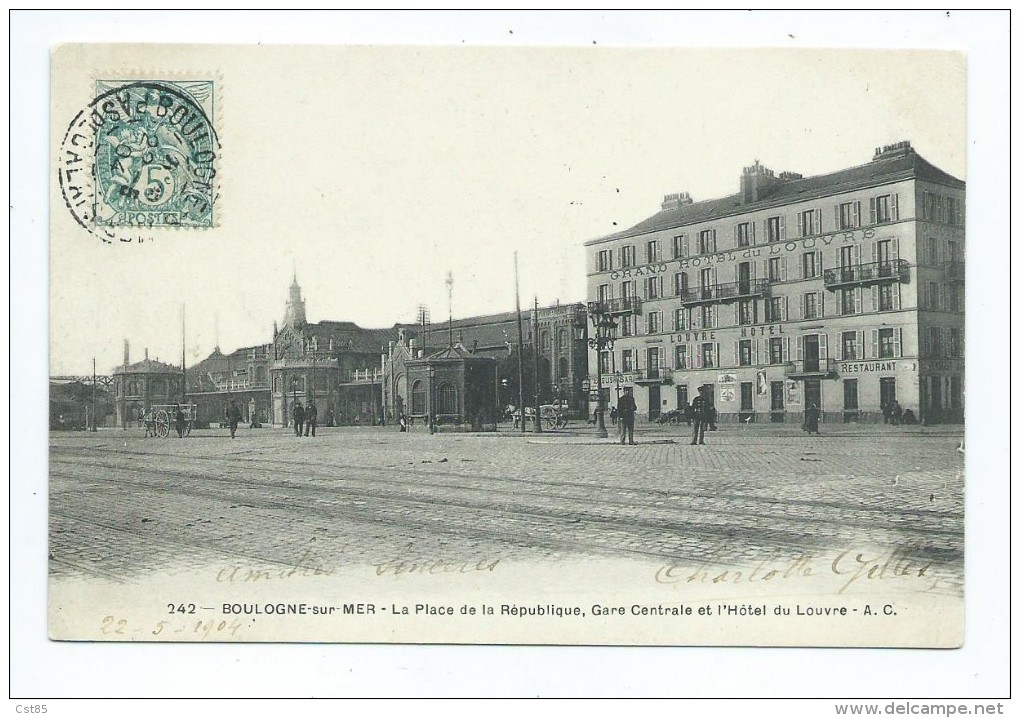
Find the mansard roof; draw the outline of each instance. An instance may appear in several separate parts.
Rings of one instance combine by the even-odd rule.
[[[887,157],[880,157],[866,164],[812,177],[781,180],[758,202],[744,203],[739,192],[725,197],[696,202],[661,211],[624,230],[587,241],[585,246],[689,225],[767,208],[844,193],[909,179],[927,181],[959,189],[965,189],[965,183],[936,167],[912,150]]]

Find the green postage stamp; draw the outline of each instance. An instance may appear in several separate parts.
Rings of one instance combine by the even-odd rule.
[[[94,100],[73,121],[63,142],[71,160],[92,151],[92,205],[76,201],[79,193],[73,172],[61,177],[65,200],[81,224],[92,224],[95,229],[125,227],[213,227],[216,219],[215,208],[218,149],[214,123],[214,83],[210,80],[179,81],[97,80]]]

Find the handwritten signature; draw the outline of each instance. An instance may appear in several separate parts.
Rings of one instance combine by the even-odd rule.
[[[294,563],[283,566],[245,566],[237,565],[219,569],[216,578],[217,583],[239,583],[260,582],[293,578],[297,576],[303,577],[332,575],[333,571],[323,568],[321,562],[313,558],[311,551],[306,551]]]
[[[500,563],[500,558],[484,558],[473,560],[428,557],[410,558],[405,553],[379,561],[371,563],[377,576],[410,574],[429,575],[459,573],[493,572]],[[410,554],[412,547],[409,543],[406,553]]]
[[[778,582],[793,579],[801,579],[824,575],[836,575],[846,580],[836,593],[842,594],[859,581],[885,580],[893,578],[926,579],[933,565],[932,561],[912,556],[908,549],[899,547],[890,551],[873,553],[851,549],[841,551],[832,561],[810,552],[802,552],[790,558],[780,558],[777,552],[760,562],[749,571],[745,568],[737,569],[723,563],[718,554],[714,554],[692,568],[673,563],[662,566],[656,571],[655,582],[663,584],[742,584]],[[934,589],[937,579],[927,590]]]

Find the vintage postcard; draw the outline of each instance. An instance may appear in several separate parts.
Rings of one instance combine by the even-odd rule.
[[[960,647],[964,640],[966,57],[946,51],[132,45],[66,45],[51,51],[49,635],[57,640],[737,646]]]

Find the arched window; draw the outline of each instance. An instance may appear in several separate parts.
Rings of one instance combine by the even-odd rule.
[[[559,366],[558,377],[560,381],[567,379],[569,374],[569,363],[567,357],[559,357]]]
[[[425,414],[427,410],[426,399],[426,387],[423,381],[419,380],[414,382],[412,389],[411,402],[411,413],[420,415]]]
[[[127,396],[136,396],[140,395],[139,386],[139,381],[132,381],[128,383]]]
[[[457,398],[457,391],[455,385],[448,383],[443,383],[438,390],[438,414],[460,414]]]

